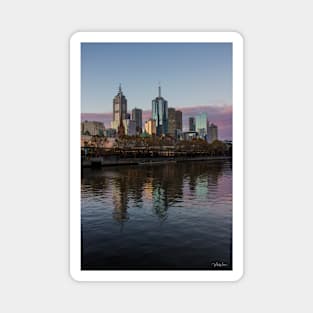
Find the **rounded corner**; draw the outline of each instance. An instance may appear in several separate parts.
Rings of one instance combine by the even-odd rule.
[[[244,40],[245,40],[244,35],[239,31],[234,31],[233,30],[232,35],[234,39],[234,40],[238,41],[243,44]]]
[[[69,42],[72,43],[78,41],[79,41],[79,37],[81,36],[82,32],[80,31],[76,31],[72,33],[69,38]]]
[[[79,276],[79,272],[75,271],[77,270],[70,269],[69,272],[69,276],[72,280],[73,281],[76,283],[78,282],[78,283],[82,281]]]
[[[235,272],[232,280],[232,282],[238,283],[236,282],[239,282],[244,278],[245,274],[243,269],[242,269],[236,273]]]

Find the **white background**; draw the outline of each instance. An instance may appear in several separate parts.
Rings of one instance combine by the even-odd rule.
[[[0,118],[1,143],[0,164],[0,289],[0,312],[7,312],[170,312],[296,312],[312,312],[312,238],[313,209],[312,130],[311,122],[313,113],[312,89],[313,57],[312,32],[312,12],[309,1],[163,1],[38,1],[2,1],[0,5]],[[69,173],[69,36],[78,30],[160,30],[208,30],[237,30],[245,36],[245,275],[238,283],[76,283],[69,276]]]

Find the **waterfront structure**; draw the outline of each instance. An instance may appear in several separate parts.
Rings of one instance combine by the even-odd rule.
[[[105,128],[103,123],[102,122],[92,121],[87,121],[87,120],[81,123],[81,134],[86,135],[97,136],[95,135],[102,136],[103,136]]]
[[[134,108],[132,111],[132,121],[133,119],[136,123],[136,130],[137,134],[141,134],[142,132],[142,109]]]
[[[208,132],[208,123],[207,113],[202,113],[196,116],[196,130],[198,133],[200,138],[203,139],[207,140]]]
[[[189,131],[193,132],[196,131],[196,127],[195,118],[193,117],[189,117]]]
[[[156,134],[159,136],[166,135],[168,132],[168,103],[161,95],[161,86],[159,86],[158,89],[159,93],[157,97],[153,100],[152,101],[152,117],[156,122]]]
[[[117,130],[119,138],[120,137],[124,135],[125,135],[125,131],[123,123],[123,119],[127,119],[127,100],[122,91],[121,84],[119,86],[118,94],[114,97],[113,102],[113,115],[112,128],[118,129]]]
[[[216,140],[218,140],[218,129],[217,125],[216,125],[212,123],[211,123],[208,128],[208,142],[210,143]]]
[[[175,115],[176,130],[178,130],[182,131],[182,112],[178,110],[176,110]]]
[[[175,108],[168,108],[168,134],[173,137],[177,136],[176,135],[176,113]]]
[[[153,119],[149,119],[149,120],[145,122],[145,132],[150,135],[156,135],[157,132],[156,127],[156,121]]]
[[[187,132],[183,132],[183,139],[185,140],[189,140],[196,139],[198,136],[198,132],[194,131],[185,131]]]

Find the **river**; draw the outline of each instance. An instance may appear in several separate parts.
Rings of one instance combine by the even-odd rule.
[[[81,190],[81,264],[82,270],[168,270],[172,269],[181,270],[232,270],[232,165],[231,160],[217,160],[215,161],[201,161],[152,165],[141,165],[82,169]]]

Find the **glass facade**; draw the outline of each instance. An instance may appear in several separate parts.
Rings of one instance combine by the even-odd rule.
[[[168,132],[168,103],[160,94],[160,86],[159,88],[159,96],[152,100],[152,117],[156,122],[156,128],[157,136],[166,135]]]
[[[196,130],[199,134],[199,137],[203,139],[207,139],[208,131],[208,122],[207,113],[202,113],[196,116]]]

